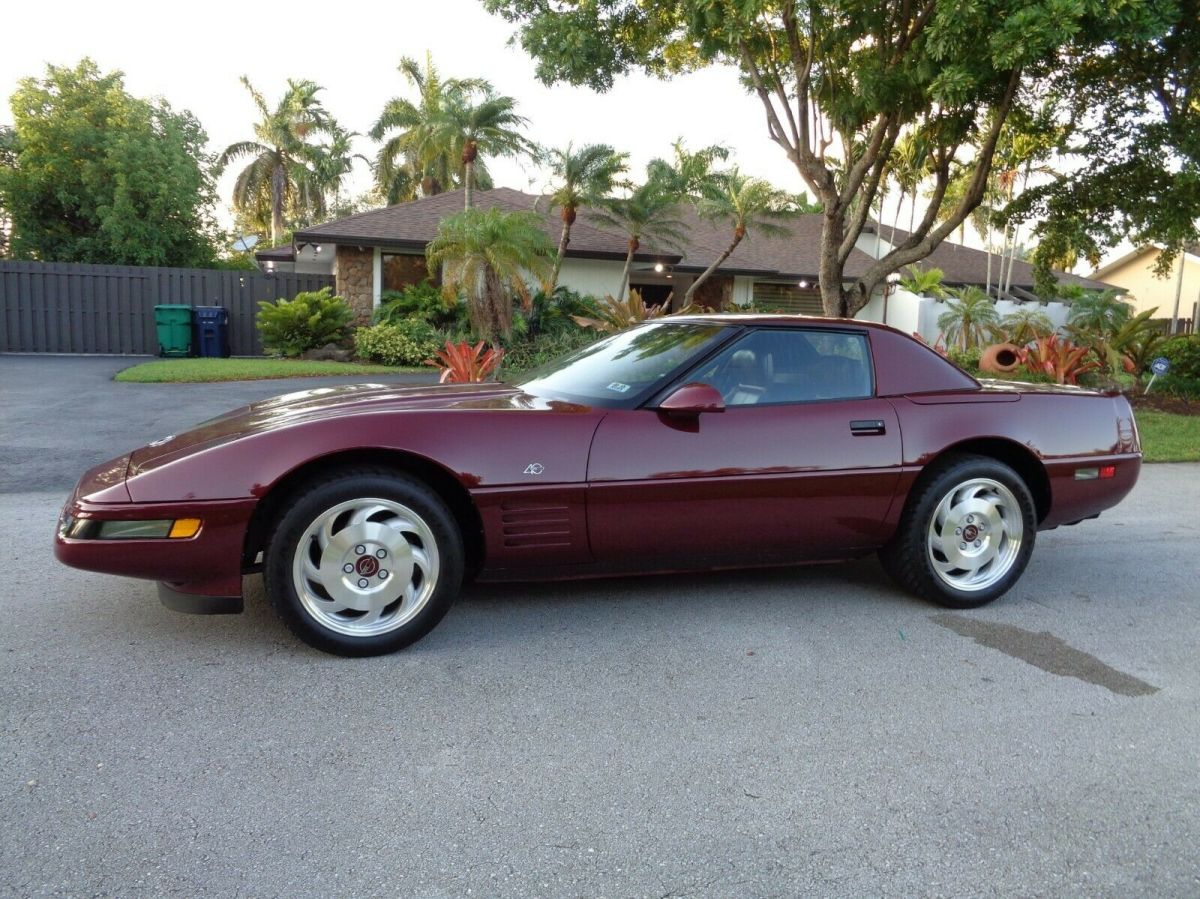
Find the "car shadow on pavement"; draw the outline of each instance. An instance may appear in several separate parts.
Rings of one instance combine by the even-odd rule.
[[[605,642],[624,643],[632,636],[668,639],[683,627],[692,634],[714,628],[771,628],[854,618],[879,612],[879,607],[924,606],[891,584],[873,557],[835,564],[548,582],[469,585],[446,617],[431,634],[405,652],[453,653],[486,645],[530,650],[539,640],[569,633],[601,647]],[[241,615],[197,616],[173,612],[160,606],[151,583],[131,581],[121,603],[108,607],[114,624],[133,638],[160,641],[178,651],[189,644],[221,647],[224,652],[319,654],[292,636],[270,608],[259,574],[244,578],[245,610]]]

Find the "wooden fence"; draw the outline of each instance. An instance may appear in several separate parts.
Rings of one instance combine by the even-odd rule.
[[[222,306],[229,310],[231,351],[236,355],[254,355],[263,352],[254,321],[259,301],[293,297],[300,292],[334,286],[334,278],[328,275],[219,270],[0,261],[0,352],[123,354],[156,354],[158,350],[153,306],[166,303],[196,306]]]

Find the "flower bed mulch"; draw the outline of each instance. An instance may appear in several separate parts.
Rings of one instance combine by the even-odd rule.
[[[1149,395],[1143,395],[1140,391],[1130,392],[1126,394],[1132,406],[1136,409],[1149,409],[1183,415],[1200,415],[1200,400],[1191,400],[1171,395],[1156,393],[1152,390]]]

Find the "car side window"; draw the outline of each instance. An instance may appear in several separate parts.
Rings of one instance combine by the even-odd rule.
[[[721,393],[727,406],[798,403],[870,397],[873,393],[871,367],[867,340],[864,334],[820,329],[760,329],[749,333],[706,362],[685,379],[710,384]]]

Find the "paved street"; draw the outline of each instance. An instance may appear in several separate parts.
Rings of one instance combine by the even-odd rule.
[[[203,619],[169,612],[158,604],[152,584],[73,571],[53,562],[50,536],[68,485],[54,469],[13,450],[60,445],[74,477],[87,461],[67,445],[75,433],[102,458],[245,399],[202,406],[198,392],[130,393],[75,372],[94,399],[72,405],[57,432],[27,404],[15,431],[12,360],[0,357],[5,555],[0,610],[0,895],[729,897],[754,896],[1192,896],[1200,894],[1200,598],[1200,466],[1149,466],[1129,500],[1097,521],[1040,535],[1031,566],[1014,592],[978,613],[947,613],[895,591],[873,561],[807,569],[471,589],[432,635],[399,656],[355,661],[325,656],[300,644],[268,613],[259,578],[247,578],[247,614]],[[86,404],[159,404],[134,429],[94,425]],[[264,396],[296,385],[254,385]]]

